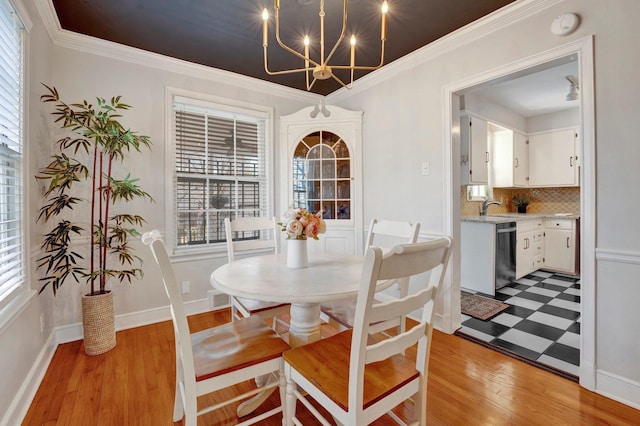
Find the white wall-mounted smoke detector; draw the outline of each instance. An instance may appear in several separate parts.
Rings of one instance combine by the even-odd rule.
[[[562,36],[566,36],[574,32],[577,28],[579,24],[579,19],[577,15],[572,13],[567,13],[559,16],[552,22],[551,27],[551,32],[555,35]]]

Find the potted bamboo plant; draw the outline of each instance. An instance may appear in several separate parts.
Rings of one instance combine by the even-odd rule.
[[[48,91],[40,100],[54,105],[54,122],[69,134],[55,142],[57,152],[52,155],[50,163],[39,170],[35,178],[48,183],[44,194],[46,201],[39,211],[37,221],[58,222],[44,235],[41,247],[43,254],[37,261],[37,268],[45,271],[40,280],[42,284],[40,293],[49,285],[55,295],[65,281],[72,279],[77,283],[86,282],[91,289],[82,297],[82,308],[85,352],[89,355],[101,354],[115,347],[113,296],[107,285],[109,278],[130,283],[133,279],[142,277],[141,259],[133,253],[129,241],[140,235],[136,228],[145,223],[142,217],[124,210],[123,205],[136,198],[152,200],[151,196],[138,187],[138,179],[129,176],[116,177],[117,163],[122,163],[128,153],[134,150],[140,152],[142,147],[150,148],[150,139],[125,128],[118,120],[130,106],[121,102],[119,96],[106,100],[99,97],[95,106],[85,100],[79,103],[68,104],[62,101],[56,89],[45,85]],[[81,248],[83,237],[88,240],[86,249]],[[82,221],[72,210],[81,212]]]

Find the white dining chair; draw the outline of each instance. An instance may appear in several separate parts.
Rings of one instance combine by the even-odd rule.
[[[225,217],[224,221],[226,236],[227,253],[229,262],[233,262],[237,256],[244,256],[251,255],[260,250],[267,250],[271,253],[277,254],[279,250],[278,227],[274,218],[258,217],[241,217],[232,221]],[[246,298],[230,296],[232,320],[257,315],[266,321],[271,320],[275,331],[278,322],[288,328],[288,324],[280,319],[280,315],[289,314],[291,304],[266,302]]]
[[[282,352],[291,348],[260,317],[251,317],[190,334],[181,292],[161,236],[157,229],[143,234],[142,242],[149,245],[154,257],[160,268],[166,292],[169,298],[171,315],[174,327],[176,354],[176,380],[173,422],[179,421],[184,417],[185,426],[196,426],[198,416],[250,397],[264,390],[280,386],[281,405],[261,414],[245,420],[242,424],[253,424],[283,411],[284,391],[284,382]],[[237,384],[257,378],[261,377],[263,385],[198,411],[197,397]]]
[[[419,223],[373,219],[370,224],[365,249],[372,246],[377,246],[387,250],[397,244],[406,243],[416,243],[420,227]],[[356,303],[356,297],[350,299],[327,302],[321,305],[321,319],[340,331],[353,327]],[[392,280],[377,287],[380,292],[396,284],[399,298],[405,297],[408,293],[409,279],[405,277],[397,280]],[[375,333],[395,327],[401,332],[404,327],[404,317],[377,324],[371,327],[371,332]],[[378,304],[379,299],[375,299]]]
[[[384,255],[380,247],[370,247],[367,251],[357,298],[354,328],[324,339],[292,349],[283,354],[287,386],[286,390],[285,425],[302,424],[296,417],[296,405],[298,400],[324,425],[332,424],[314,407],[318,404],[340,425],[366,425],[387,414],[400,424],[425,425],[428,366],[433,325],[434,307],[438,290],[442,285],[450,253],[451,239],[446,237],[426,242],[397,245]],[[408,276],[428,280],[421,290],[411,293],[407,297],[378,304],[373,301],[378,281],[404,278]],[[418,309],[422,310],[420,320],[403,333],[388,339],[375,339],[370,332],[370,324],[403,316]],[[413,419],[406,423],[390,410],[408,399],[414,400]],[[404,350],[418,343],[415,361],[405,356]]]

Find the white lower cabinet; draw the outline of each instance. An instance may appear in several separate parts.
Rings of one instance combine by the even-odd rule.
[[[577,225],[575,220],[571,219],[555,219],[545,221],[544,245],[545,243],[544,268],[555,271],[562,272],[574,275],[578,273],[578,258],[576,251],[579,244],[577,240]]]
[[[463,221],[461,224],[461,287],[491,295],[495,295],[495,261],[496,229],[495,224]]]
[[[542,267],[541,265],[544,259],[544,250],[545,244],[542,219],[534,219],[530,220],[522,220],[517,222],[516,229],[516,280]]]

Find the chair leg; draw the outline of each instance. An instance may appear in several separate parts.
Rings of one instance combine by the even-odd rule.
[[[413,399],[414,403],[414,421],[418,423],[421,426],[426,426],[426,407],[427,401],[426,386],[426,382],[423,378],[420,381],[419,391],[415,394]]]
[[[231,320],[232,322],[238,319],[238,311],[233,301],[231,303]]]
[[[179,384],[176,384],[176,389],[174,399],[173,421],[176,422],[180,421],[184,416],[184,410],[182,398],[179,388]]]
[[[190,390],[185,389],[185,405],[184,426],[197,426],[197,396],[194,389]],[[185,384],[185,388],[189,385]],[[195,381],[194,386],[195,388]]]
[[[283,425],[288,426],[294,426],[293,419],[295,418],[296,408],[297,399],[294,393],[294,390],[297,385],[293,381],[291,378],[291,368],[289,365],[285,365],[286,387],[286,403],[283,414]]]
[[[179,358],[179,351],[176,350],[176,376],[175,393],[174,400],[173,421],[176,422],[180,421],[183,418],[184,414],[183,395],[181,394],[180,385],[184,379],[184,373],[182,370],[181,363]]]
[[[288,413],[286,403],[286,382],[284,370],[284,362],[281,360],[279,371],[279,391],[280,401],[282,408],[282,420],[283,418],[282,424],[285,425],[288,417]]]

